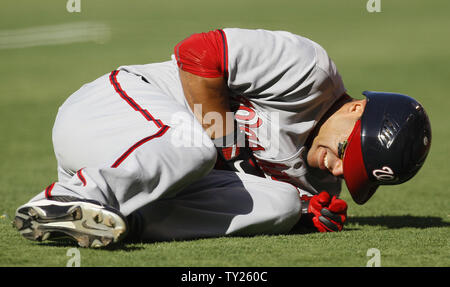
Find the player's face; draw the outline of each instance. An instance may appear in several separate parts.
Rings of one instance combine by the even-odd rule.
[[[345,149],[345,144],[353,129],[356,122],[361,116],[365,106],[366,100],[358,100],[346,103],[326,120],[320,128],[318,133],[313,142],[307,156],[308,164],[312,167],[319,168],[323,170],[327,170],[335,176],[343,176],[343,164],[342,155]]]

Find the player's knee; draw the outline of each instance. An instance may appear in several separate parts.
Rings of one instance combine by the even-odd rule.
[[[204,160],[206,165],[210,166],[211,170],[214,165],[215,165],[217,157],[217,152],[215,146],[214,146],[211,141],[211,145],[206,145],[203,149],[203,154]]]
[[[167,142],[167,147],[171,147],[184,155],[189,155],[185,160],[189,160],[191,166],[196,168],[203,167],[209,171],[215,165],[217,154],[214,144],[211,139],[206,133],[198,122],[194,119],[192,115],[187,113],[178,113],[172,118],[173,125],[168,133],[167,138],[170,142]]]
[[[301,205],[297,190],[296,188],[288,184],[277,182],[272,191],[275,195],[271,196],[270,203],[266,207],[264,219],[265,224],[260,225],[265,227],[261,229],[261,233],[266,233],[275,234],[288,232],[296,224],[300,218],[301,212]]]
[[[274,231],[279,231],[283,232],[288,230],[299,219],[301,210],[301,204],[297,189],[288,183],[276,181],[266,181],[263,187],[262,185],[260,190],[265,192],[264,206],[264,212],[267,220],[269,220],[273,225]]]
[[[217,154],[216,150],[214,146],[212,146],[204,145],[199,148],[197,148],[195,153],[192,153],[196,155],[193,159],[195,161],[192,166],[198,172],[200,172],[205,175],[209,173],[213,168],[216,162]]]
[[[288,218],[293,218],[291,217],[297,218],[300,214],[301,208],[301,204],[297,189],[293,186],[289,185],[284,187],[282,192],[280,192],[279,208],[278,207],[279,212],[278,216],[285,219]]]
[[[179,164],[184,166],[186,172],[195,174],[199,177],[203,176],[209,173],[213,168],[216,162],[217,152],[211,141],[211,145],[203,144],[198,146],[190,147],[180,147],[176,149],[177,153],[181,156],[178,160],[183,161]]]

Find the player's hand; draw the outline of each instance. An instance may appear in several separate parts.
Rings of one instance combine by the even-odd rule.
[[[341,231],[346,220],[347,216],[347,204],[344,200],[336,198],[336,195],[331,198],[328,192],[323,191],[319,194],[314,196],[310,199],[308,209],[308,213],[312,214],[312,222],[315,227],[320,232],[330,232]]]

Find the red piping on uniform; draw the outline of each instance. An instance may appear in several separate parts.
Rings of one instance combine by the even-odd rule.
[[[44,192],[46,198],[48,199],[49,198],[52,196],[51,193],[52,190],[55,184],[56,183],[52,183],[52,184],[48,186],[45,190],[45,194]]]
[[[226,36],[223,30],[221,29],[218,30],[222,37],[223,49],[223,64],[224,76],[227,80],[228,76],[228,46]]]
[[[116,70],[110,73],[110,81],[113,86],[115,90],[120,96],[123,99],[136,111],[139,111],[148,121],[152,121],[160,128],[162,128],[162,124],[160,120],[155,120],[155,118],[145,109],[143,109],[130,97],[127,94],[121,87],[118,81],[117,80],[117,75],[120,71]]]
[[[148,121],[154,122],[159,129],[156,133],[150,136],[144,138],[139,141],[132,146],[115,161],[111,167],[114,168],[118,167],[130,154],[140,146],[149,141],[155,138],[160,137],[165,134],[169,127],[169,126],[163,124],[161,120],[155,118],[145,109],[143,109],[130,97],[127,94],[122,88],[117,80],[117,75],[119,72],[117,69],[110,74],[109,78],[112,85],[121,98],[125,100],[135,111],[139,111]]]
[[[80,180],[83,184],[83,186],[86,186],[87,183],[85,178],[82,173],[82,169],[81,169],[77,171],[77,175]]]
[[[165,134],[166,131],[168,130],[169,126],[163,126],[157,133],[153,135],[142,139],[131,147],[121,156],[117,159],[111,167],[114,168],[118,167],[130,154],[140,146],[149,141],[155,138],[160,137]]]

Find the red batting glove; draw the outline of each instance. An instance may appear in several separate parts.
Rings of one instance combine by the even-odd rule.
[[[336,198],[336,196],[331,197],[327,192],[324,191],[319,194],[314,196],[310,200],[308,208],[308,212],[313,214],[312,220],[314,225],[318,230],[320,232],[330,232],[341,231],[346,220],[347,216],[347,204],[344,200]]]

